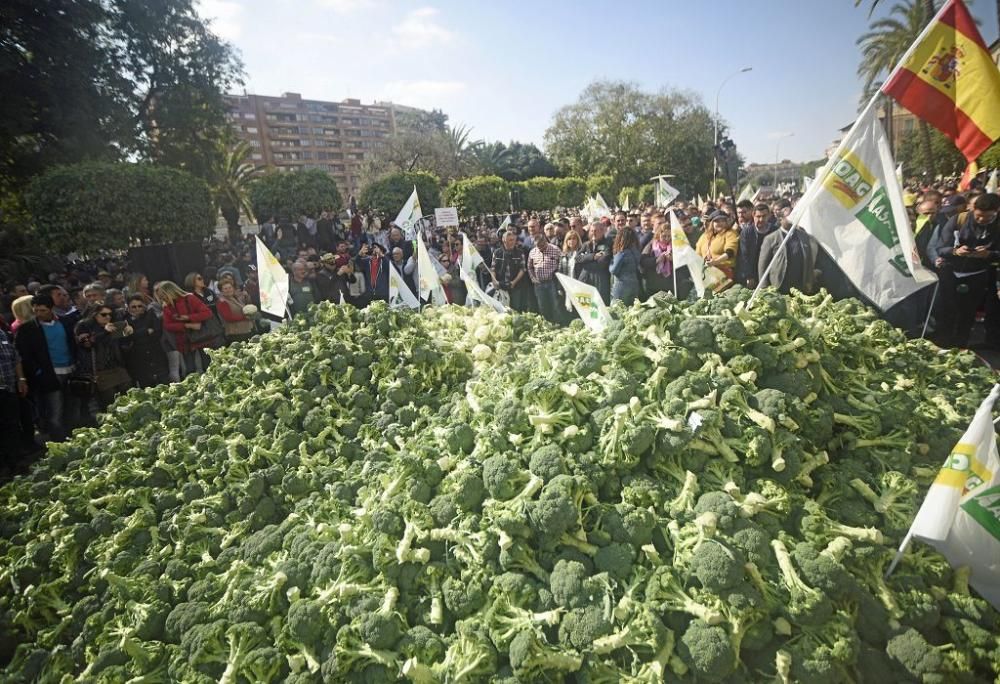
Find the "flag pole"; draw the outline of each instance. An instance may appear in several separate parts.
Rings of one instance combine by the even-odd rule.
[[[936,300],[940,283],[939,279],[935,284],[934,290],[927,315],[923,327],[920,339],[925,339],[930,320]]]
[[[828,160],[821,173],[817,175],[806,194],[798,200],[798,204],[807,205],[820,190],[823,184],[832,171],[834,161],[838,158],[840,146]],[[842,143],[850,140],[859,123],[865,118],[869,111],[877,104],[882,92],[878,90],[856,119],[850,130],[844,137]],[[763,273],[759,274],[758,283],[747,303],[746,310],[750,309],[770,272],[774,262],[773,255]],[[801,211],[798,215],[779,246],[775,255],[784,249],[793,232],[798,229],[801,219]]]

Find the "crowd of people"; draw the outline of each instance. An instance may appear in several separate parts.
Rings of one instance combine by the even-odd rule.
[[[66,263],[65,269],[19,282],[6,282],[0,295],[0,419],[3,448],[19,457],[32,455],[45,440],[63,441],[75,427],[89,424],[124,390],[178,381],[209,366],[208,349],[247,339],[272,325],[258,313],[260,294],[254,235],[234,243],[213,241],[205,245],[207,267],[181,280],[151,283],[144,274],[130,271],[122,255]],[[794,288],[808,293],[824,287],[851,295],[812,236],[790,224],[794,196],[766,201],[675,202],[668,208],[645,207],[589,218],[574,209],[481,218],[457,228],[420,228],[449,303],[464,304],[468,295],[461,273],[464,231],[483,260],[476,273],[479,285],[515,310],[536,312],[555,324],[566,324],[576,316],[555,274],[563,273],[595,287],[605,301],[630,304],[659,292],[674,292],[680,299],[695,295],[689,268],[674,266],[670,211],[677,217],[692,248],[720,277],[711,285],[716,292],[736,284],[752,289],[761,282],[786,293]],[[1000,196],[976,189],[962,194],[953,187],[911,185],[905,192],[920,259],[941,278],[932,332],[941,346],[966,346],[978,313],[985,317],[988,345],[1000,343],[1000,303],[997,280],[1000,257]],[[315,218],[272,220],[261,225],[258,235],[289,272],[288,314],[293,315],[322,300],[364,307],[373,301],[390,299],[389,269],[395,269],[412,292],[418,292],[416,243],[385,216],[356,214],[344,224],[333,212]],[[930,297],[913,319],[922,324]]]

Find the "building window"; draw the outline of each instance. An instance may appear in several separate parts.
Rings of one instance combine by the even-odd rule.
[[[257,127],[244,127],[244,131],[248,133],[255,134],[259,133]]]
[[[262,154],[258,153],[254,153],[250,156],[252,160],[258,161],[263,159]]]

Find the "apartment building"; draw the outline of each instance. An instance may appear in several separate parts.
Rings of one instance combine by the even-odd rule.
[[[346,201],[348,194],[359,192],[361,166],[396,130],[396,112],[412,109],[388,103],[362,104],[357,98],[334,102],[303,99],[300,94],[288,92],[278,97],[249,94],[225,96],[229,109],[228,116],[234,132],[251,145],[251,161],[255,166],[287,171],[299,169],[319,169],[331,173]]]

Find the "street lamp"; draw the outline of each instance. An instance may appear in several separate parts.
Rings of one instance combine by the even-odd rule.
[[[717,90],[715,105],[714,128],[713,163],[713,182],[711,190],[713,198],[716,191],[716,187],[718,167],[717,151],[719,140],[718,124],[719,120],[719,99],[724,85],[731,79],[740,74],[752,71],[752,67],[747,66],[731,74],[724,79]]]
[[[775,168],[774,171],[774,185],[777,189],[778,181],[779,154],[780,140],[794,136],[794,132],[788,132],[776,138]]]

